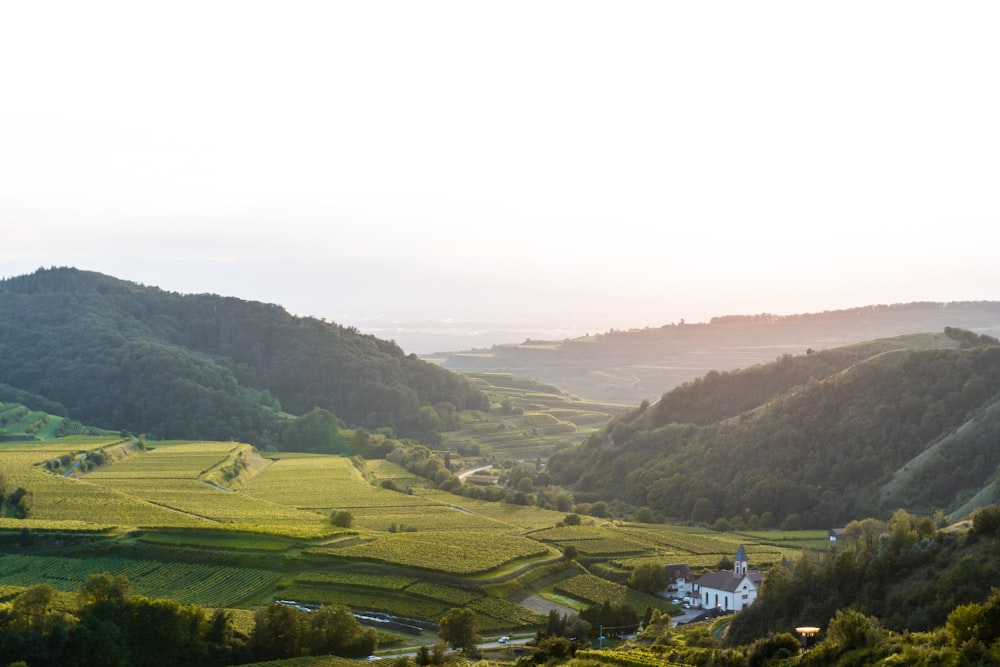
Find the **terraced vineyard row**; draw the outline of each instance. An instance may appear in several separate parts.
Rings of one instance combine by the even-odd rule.
[[[647,542],[659,545],[673,552],[700,555],[716,554],[721,555],[733,555],[741,542],[749,551],[754,543],[737,534],[710,532],[700,529],[629,524],[621,527],[621,531],[628,535],[640,538]]]
[[[535,541],[516,535],[502,535],[491,531],[457,532],[422,531],[408,534],[389,534],[372,541],[337,549],[321,547],[310,549],[310,553],[334,555],[393,563],[428,570],[437,570],[459,575],[471,575],[484,573],[516,560],[545,557],[551,553],[545,546]]]
[[[416,582],[400,588],[398,578],[378,575],[361,577],[341,583],[339,577],[319,578],[311,576],[298,576],[294,583],[281,591],[281,595],[299,602],[322,604],[346,604],[356,609],[382,612],[405,617],[437,620],[449,609],[464,605],[476,612],[481,630],[508,629],[535,626],[545,621],[544,616],[511,602],[482,593],[429,582]],[[361,581],[368,581],[372,586],[360,585]]]
[[[580,574],[568,579],[564,580],[553,586],[553,590],[589,604],[602,604],[606,601],[618,605],[628,603],[639,610],[643,610],[648,606],[664,610],[670,609],[670,603],[664,599],[644,594],[620,584],[616,584],[593,574]]]
[[[394,508],[367,508],[351,510],[356,520],[357,525],[368,529],[382,531],[400,530],[439,531],[462,531],[503,530],[505,526],[490,518],[453,507],[435,504],[423,505],[418,511],[412,508],[408,511]]]
[[[484,596],[472,601],[468,606],[482,615],[488,616],[502,623],[501,627],[512,627],[538,625],[545,622],[545,617],[539,613],[534,612],[514,603],[498,598]]]
[[[296,577],[295,582],[299,584],[315,584],[331,586],[342,585],[396,591],[401,591],[417,583],[417,579],[413,577],[391,575],[348,572],[307,572]]]
[[[333,656],[309,656],[303,657],[245,664],[243,667],[357,667],[357,660]]]
[[[642,650],[616,651],[608,649],[579,650],[576,655],[577,659],[588,660],[623,667],[685,667],[680,664],[667,661],[655,654]]]
[[[233,530],[229,531],[182,529],[180,530],[160,530],[153,532],[145,532],[136,538],[140,543],[172,547],[181,547],[201,549],[229,549],[243,551],[283,552],[293,546],[295,541],[286,537],[265,533],[252,533]]]
[[[401,591],[347,587],[342,588],[310,585],[293,584],[279,591],[282,598],[308,603],[325,604],[344,604],[357,611],[378,611],[410,618],[414,618],[437,621],[452,607],[442,602],[408,595]]]
[[[166,563],[156,561],[98,557],[90,558],[72,558],[40,556],[2,555],[0,559],[0,578],[9,586],[29,586],[47,583],[57,590],[75,591],[83,585],[88,575],[108,572],[127,577],[132,583],[134,593],[153,598],[169,597],[182,603],[224,607],[234,605],[251,596],[274,585],[281,575],[268,570],[196,564]]]

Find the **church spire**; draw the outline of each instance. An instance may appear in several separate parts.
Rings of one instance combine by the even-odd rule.
[[[743,544],[741,542],[734,559],[734,566],[733,571],[734,577],[741,577],[747,575],[749,571],[749,560]]]

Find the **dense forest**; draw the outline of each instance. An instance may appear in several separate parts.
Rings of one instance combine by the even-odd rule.
[[[921,349],[908,337],[795,356],[786,355],[771,363],[737,371],[711,374],[670,391],[654,404],[645,403],[617,419],[581,446],[556,452],[548,463],[553,481],[571,488],[580,501],[618,501],[633,507],[647,507],[667,517],[699,523],[754,527],[833,527],[858,516],[885,515],[900,507],[920,512],[969,510],[965,503],[985,504],[995,499],[1000,450],[1000,347],[995,339],[948,328],[946,336],[928,338],[938,349]]]
[[[239,439],[256,444],[279,444],[285,420],[322,407],[348,424],[368,428],[387,428],[402,436],[433,438],[440,412],[485,406],[485,397],[457,375],[405,353],[393,343],[315,318],[292,316],[279,306],[207,294],[183,295],[70,268],[54,268],[0,281],[0,401],[17,402],[99,427],[121,429],[163,438]]]

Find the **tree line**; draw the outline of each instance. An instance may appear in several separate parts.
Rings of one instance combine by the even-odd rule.
[[[314,655],[335,655],[354,657],[370,654],[376,647],[375,630],[362,628],[347,606],[333,605],[307,612],[276,602],[255,611],[253,629],[248,635],[236,628],[230,611],[220,609],[210,612],[198,606],[131,595],[131,583],[123,576],[107,574],[90,575],[73,600],[67,602],[48,584],[32,586],[15,597],[8,608],[0,610],[0,665],[20,661],[33,667],[111,666],[122,667],[215,666]]]

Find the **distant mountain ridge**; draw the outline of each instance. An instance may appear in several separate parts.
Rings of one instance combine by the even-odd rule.
[[[713,371],[727,371],[768,362],[786,353],[801,354],[810,349],[820,350],[869,340],[956,327],[996,336],[1000,333],[1000,302],[996,301],[938,303],[934,302],[867,306],[849,309],[787,316],[769,315],[731,315],[713,318],[707,323],[678,323],[660,327],[618,331],[562,341],[526,341],[520,344],[498,345],[485,349],[435,355],[447,369],[487,372],[506,372],[553,384],[568,392],[592,399],[631,404],[654,399],[674,387]]]
[[[182,295],[74,268],[52,268],[0,281],[0,382],[18,391],[17,401],[29,396],[50,401],[43,409],[103,428],[123,429],[165,438],[240,439],[257,444],[275,441],[285,412],[300,416],[319,406],[352,425],[372,428],[389,427],[402,436],[426,434],[428,418],[417,413],[425,405],[450,405],[453,410],[482,405],[486,398],[462,377],[403,352],[398,346],[350,328],[312,318],[294,317],[279,306],[208,294]]]

